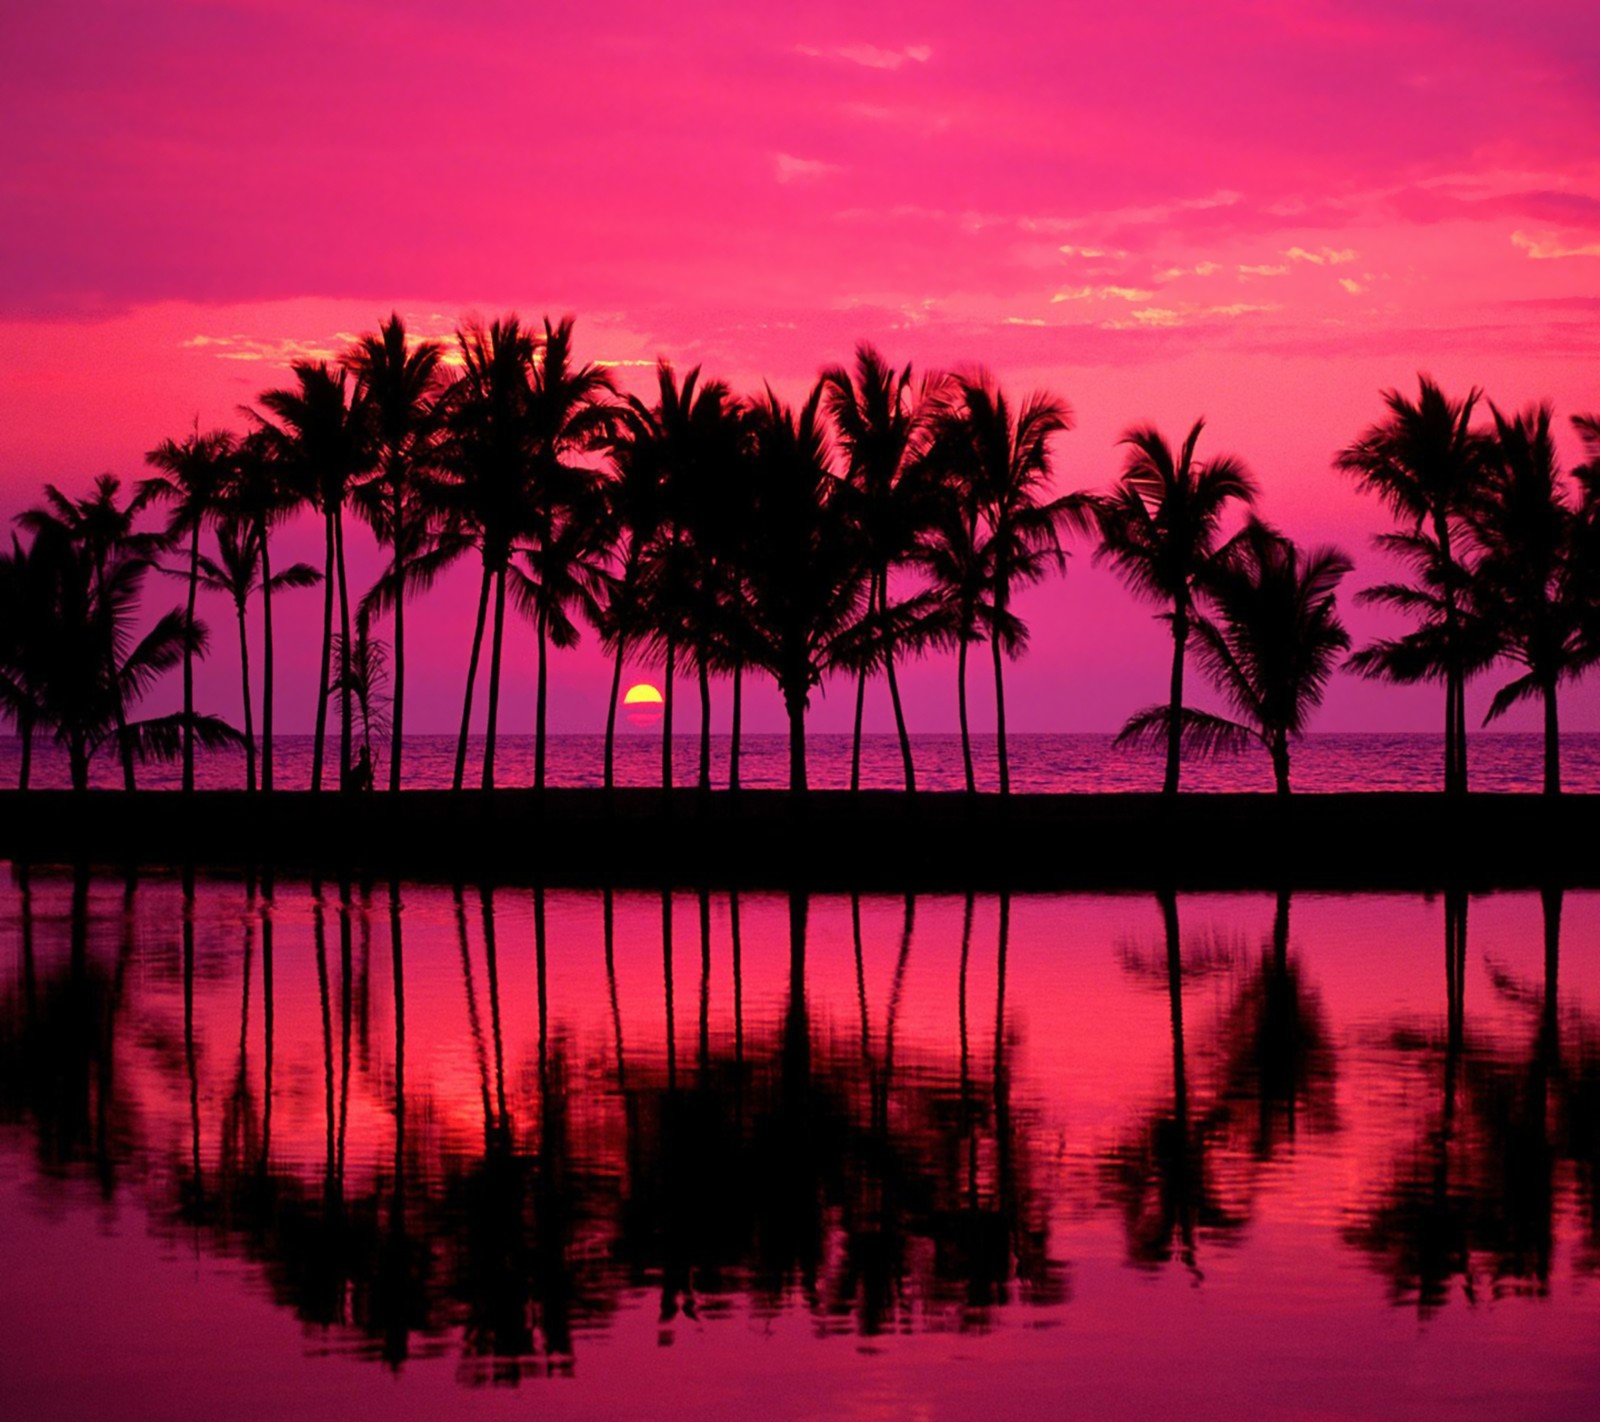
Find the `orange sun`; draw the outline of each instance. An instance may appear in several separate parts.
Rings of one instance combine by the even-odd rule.
[[[654,728],[660,721],[664,705],[662,694],[653,684],[645,682],[635,684],[628,688],[623,699],[629,724],[643,728]]]

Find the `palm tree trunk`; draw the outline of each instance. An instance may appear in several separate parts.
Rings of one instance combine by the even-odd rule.
[[[885,669],[902,757],[906,791],[913,794],[916,789],[913,756],[895,669],[893,643],[885,644],[884,659]],[[878,596],[879,612],[887,617],[887,570],[878,579]]]
[[[667,638],[664,689],[662,759],[662,790],[671,790],[673,780],[672,761],[673,717],[675,670],[675,643],[671,637]]]
[[[1559,720],[1556,682],[1552,679],[1543,687],[1544,713],[1544,793],[1548,795],[1560,795],[1561,789],[1559,734]]]
[[[32,716],[28,716],[20,721],[19,730],[21,741],[21,753],[18,789],[24,791],[30,788],[34,725]]]
[[[808,790],[805,739],[805,698],[803,693],[798,696],[786,694],[786,705],[789,721],[789,743],[790,777],[789,786],[791,793],[804,792]]]
[[[463,787],[467,748],[475,681],[483,641],[492,573],[486,561],[484,566],[466,682],[463,709],[453,777],[453,790],[460,791]]]
[[[535,790],[542,790],[545,785],[546,719],[547,693],[547,626],[545,613],[542,608],[536,620],[537,641],[536,745],[535,750]]]
[[[1185,653],[1188,630],[1188,608],[1186,602],[1175,603],[1173,617],[1173,662],[1171,671],[1167,736],[1167,753],[1163,789],[1164,794],[1176,794],[1179,788]]]
[[[1458,793],[1465,794],[1468,788],[1468,750],[1465,699],[1465,675],[1458,671],[1456,680],[1457,720],[1456,739],[1457,757],[1456,788]]]
[[[617,710],[620,696],[625,650],[625,639],[619,634],[616,651],[606,725],[604,757],[603,786],[608,791],[614,787],[614,757]]]
[[[999,782],[1001,796],[1009,795],[1010,788],[1003,678],[1003,653],[1000,640],[998,636],[991,638],[995,684]]]
[[[731,739],[729,761],[729,789],[735,791],[740,788],[740,755],[742,735],[742,662],[736,662],[733,674]]]
[[[1275,778],[1277,794],[1287,796],[1290,792],[1290,756],[1285,732],[1278,730],[1273,733],[1270,749]]]
[[[864,667],[858,674],[854,716],[850,789],[853,793],[859,791],[865,689],[867,680],[867,671]]]
[[[403,524],[403,502],[401,481],[391,474],[391,485],[393,492],[392,531],[396,585],[396,594],[393,627],[393,682],[389,784],[390,792],[398,792],[401,786],[405,676],[404,608],[406,599],[404,556],[406,535]]]
[[[969,643],[963,636],[958,643],[958,707],[961,735],[966,790],[969,795],[976,792],[974,768],[969,728],[967,696],[967,667]]]
[[[325,515],[325,548],[323,633],[316,717],[311,788],[315,793],[321,790],[325,748],[333,617],[334,581],[334,536],[331,516]]]
[[[248,644],[245,603],[241,602],[237,606],[237,613],[240,653],[244,728],[246,747],[247,790],[253,794],[257,788],[256,767],[256,746],[254,736],[253,713],[251,694]]]
[[[264,794],[273,789],[273,634],[271,600],[272,584],[268,546],[269,542],[266,522],[263,518],[259,534],[261,555],[263,601],[263,690],[261,768],[261,789]]]
[[[340,671],[341,688],[340,699],[340,789],[346,788],[350,780],[352,735],[351,632],[343,536],[341,505],[333,514],[335,535],[341,634]]]
[[[494,788],[494,770],[503,646],[504,616],[506,588],[506,570],[502,566],[495,575],[495,599],[484,757],[481,783],[484,790]]]
[[[186,793],[194,790],[194,706],[193,651],[198,574],[200,531],[200,521],[197,516],[192,532],[190,551],[183,675],[184,713],[183,763],[182,786]]]
[[[700,706],[700,739],[698,781],[698,787],[703,793],[711,789],[711,702],[709,673],[703,652],[697,657]]]
[[[69,742],[69,764],[72,788],[78,791],[86,791],[88,787],[89,756],[86,744],[81,734],[75,734]]]

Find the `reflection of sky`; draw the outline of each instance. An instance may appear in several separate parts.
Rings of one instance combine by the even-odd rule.
[[[1181,898],[1187,1098],[1212,1191],[1243,1228],[1199,1232],[1193,1265],[1134,1270],[1106,1169],[1171,1112],[1172,1050],[1162,918],[1154,900],[1138,895],[1014,898],[1010,907],[1003,1023],[1014,1159],[1067,1283],[1067,1302],[989,1310],[983,1335],[951,1334],[961,1310],[928,1296],[906,1316],[910,1333],[874,1338],[868,1358],[842,1340],[817,1340],[817,1321],[796,1296],[770,1317],[743,1298],[665,1327],[674,1349],[659,1351],[654,1285],[624,1290],[616,1317],[576,1343],[576,1382],[550,1404],[588,1415],[740,1409],[756,1394],[780,1417],[854,1408],[858,1415],[963,1415],[1003,1385],[1012,1415],[1059,1415],[1063,1388],[1098,1415],[1135,1415],[1207,1380],[1237,1409],[1275,1411],[1336,1374],[1338,1410],[1353,1415],[1428,1415],[1465,1396],[1515,1395],[1527,1416],[1535,1378],[1555,1415],[1593,1385],[1594,1288],[1585,1286],[1571,1166],[1556,1166],[1555,1251],[1546,1303],[1494,1302],[1486,1257],[1472,1261],[1480,1305],[1468,1308],[1460,1285],[1420,1331],[1414,1310],[1390,1310],[1378,1260],[1351,1246],[1388,1184],[1428,1156],[1442,1104],[1444,1007],[1443,903],[1401,896],[1296,898],[1288,945],[1306,1023],[1318,1024],[1332,1054],[1331,1110],[1301,1112],[1295,1134],[1254,1155],[1255,1104],[1222,1096],[1230,1030],[1271,949],[1273,900],[1256,894]],[[379,1392],[399,1415],[492,1405],[492,1395],[454,1392],[459,1341],[447,1334],[440,1364],[413,1356],[395,1387],[375,1368],[306,1357],[350,1343],[266,1308],[255,1266],[217,1255],[212,1231],[173,1223],[169,1213],[190,1154],[179,892],[174,882],[142,883],[124,927],[121,884],[99,879],[93,887],[86,961],[109,974],[126,944],[114,1061],[120,1188],[100,1207],[92,1169],[41,1177],[27,1114],[0,1139],[0,1260],[11,1280],[0,1308],[12,1373],[29,1389],[59,1384],[58,1366],[88,1373],[56,1398],[112,1397],[136,1368],[153,1416],[175,1395],[249,1405],[368,1406]],[[870,1095],[860,1063],[863,988],[871,1058],[881,1071],[895,1002],[890,1134],[931,1130],[960,1075],[962,900],[920,897],[907,951],[903,900],[864,899],[858,981],[848,898],[811,901],[806,980],[814,1079],[836,1079],[866,1117]],[[450,891],[416,886],[403,891],[407,1117],[417,1189],[483,1149],[483,1099]],[[551,893],[546,900],[547,1061],[560,1061],[568,1086],[572,1160],[633,1191],[598,894]],[[1489,1072],[1519,1073],[1534,1055],[1544,964],[1538,897],[1511,893],[1473,901],[1467,957],[1465,1051],[1455,1187],[1469,1201],[1496,1178],[1484,1121],[1465,1104]],[[273,1163],[316,1197],[325,1161],[324,1049],[312,901],[303,883],[279,886],[274,913]],[[386,889],[350,920],[351,1050],[346,1199],[386,1201],[393,1146],[394,1020]],[[220,1188],[224,1123],[237,1081],[247,902],[242,884],[203,885],[196,903],[195,1043],[204,1172]],[[541,1122],[534,896],[520,889],[495,893],[493,926],[505,1086],[516,1144],[537,1157]],[[700,904],[689,894],[672,902],[674,1064],[684,1090],[697,1082],[703,991],[712,1060],[727,1063],[735,1037],[730,903],[710,901],[710,972],[703,985]],[[625,894],[614,901],[616,993],[630,1087],[649,1095],[664,1084],[667,1024],[660,896]],[[742,1042],[756,1082],[774,1067],[789,994],[789,905],[778,896],[740,896]],[[1560,965],[1563,1058],[1572,1069],[1593,1052],[1600,974],[1594,894],[1567,895]],[[998,902],[976,903],[967,973],[968,1070],[982,1104],[994,1087]],[[64,876],[36,873],[32,939],[35,986],[70,983],[70,888]],[[0,890],[4,1034],[19,1041],[25,978],[18,893]],[[491,1063],[494,1024],[480,899],[463,899],[475,1005]],[[258,924],[244,1050],[257,1118],[264,1051]],[[325,915],[334,1074],[340,1074],[341,936],[332,888]],[[999,1138],[980,1125],[976,1179],[992,1205]],[[71,1040],[30,1068],[70,1092]],[[586,1225],[590,1267],[608,1267]],[[4,1099],[25,1097],[29,1084],[13,1076]]]
[[[1375,512],[1327,469],[1330,456],[1377,413],[1377,390],[1428,368],[1455,391],[1480,383],[1505,407],[1550,395],[1563,414],[1592,405],[1600,206],[1594,19],[1582,0],[1537,5],[1159,3],[1066,15],[1049,4],[744,7],[454,7],[347,4],[13,7],[0,24],[0,116],[13,139],[0,181],[7,224],[0,284],[0,515],[20,508],[42,476],[75,488],[104,468],[137,476],[141,452],[190,423],[226,423],[293,358],[329,356],[395,305],[421,330],[444,333],[464,311],[578,312],[581,349],[639,389],[658,353],[791,396],[862,337],[919,366],[987,362],[1010,386],[1059,388],[1080,418],[1059,451],[1065,486],[1102,485],[1118,465],[1113,439],[1137,419],[1177,432],[1205,413],[1211,450],[1237,450],[1261,472],[1268,514],[1299,535],[1363,546]],[[1023,597],[1039,632],[1012,694],[1012,721],[1021,729],[1109,729],[1162,690],[1161,629],[1083,558],[1068,583]],[[451,729],[474,600],[468,572],[419,606],[412,623],[414,729]],[[1326,720],[1341,730],[1433,725],[1433,697],[1337,683]],[[557,662],[551,714],[558,729],[596,729],[608,679],[593,641]],[[280,648],[285,730],[308,721],[317,652],[310,636]],[[954,729],[948,667],[906,673],[914,717],[929,728]],[[506,725],[531,723],[532,655],[510,657]],[[747,709],[753,729],[782,729],[778,700],[757,682]],[[219,656],[202,673],[202,696],[232,697],[233,673]],[[358,579],[375,565],[363,531],[350,540]],[[283,540],[315,558],[316,529],[304,526]],[[1592,689],[1571,726],[1600,730]]]

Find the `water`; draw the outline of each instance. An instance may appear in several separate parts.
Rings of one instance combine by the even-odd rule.
[[[1443,789],[1440,737],[1420,732],[1310,735],[1292,752],[1294,788],[1310,792]],[[1115,747],[1109,735],[1017,734],[1009,739],[1012,785],[1017,791],[1153,791],[1162,785],[1161,753]],[[1543,739],[1534,733],[1478,733],[1468,740],[1472,789],[1488,791],[1538,791],[1543,783]],[[1185,764],[1184,787],[1204,791],[1270,791],[1274,785],[1264,752]],[[552,736],[547,749],[547,783],[561,787],[602,784],[604,743],[602,735]],[[918,736],[913,745],[920,789],[961,790],[964,780],[959,736]],[[404,781],[408,786],[449,788],[457,745],[453,736],[407,737]],[[741,782],[748,787],[782,788],[789,784],[788,744],[785,736],[745,736],[741,751]],[[635,733],[618,736],[615,778],[622,785],[660,785],[660,739]],[[828,734],[808,739],[809,782],[815,788],[849,788],[851,737]],[[1573,791],[1600,792],[1600,733],[1570,733],[1562,737],[1564,787]],[[902,789],[905,780],[898,742],[891,734],[864,737],[861,783],[870,788]],[[497,747],[497,783],[503,786],[532,784],[534,753],[531,735],[502,736]],[[313,740],[308,736],[285,736],[277,744],[275,783],[288,789],[309,785]],[[200,758],[196,780],[204,788],[240,788],[246,779],[243,753],[217,753]],[[34,785],[63,786],[69,782],[65,759],[47,745],[36,749]],[[698,768],[698,740],[681,736],[674,741],[674,783],[694,785]],[[995,738],[974,737],[975,769],[980,790],[997,788]],[[152,765],[139,770],[139,784],[173,789],[181,782],[179,766]],[[16,741],[0,738],[0,786],[17,783]],[[94,784],[120,787],[122,771],[112,757],[103,754],[93,765]],[[726,785],[729,740],[715,737],[712,756],[714,783]],[[483,742],[471,742],[467,784],[478,784]],[[385,784],[384,747],[375,747],[379,785]],[[330,785],[337,754],[337,736],[330,738]]]
[[[1594,1413],[1600,1375],[1600,897],[1218,896],[811,897],[371,889],[214,879],[93,877],[37,871],[0,878],[0,1389],[10,1417],[928,1417],[1575,1417]]]

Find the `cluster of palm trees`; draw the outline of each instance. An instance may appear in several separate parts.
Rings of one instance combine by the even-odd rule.
[[[24,787],[36,731],[65,746],[78,787],[98,750],[116,752],[129,788],[141,758],[182,759],[184,789],[193,789],[196,748],[243,743],[248,789],[273,789],[273,593],[322,584],[323,606],[311,789],[323,788],[330,704],[337,703],[339,786],[364,783],[374,734],[389,733],[388,787],[402,785],[407,604],[462,558],[481,569],[452,783],[464,787],[476,698],[485,698],[481,786],[494,787],[508,611],[533,625],[536,651],[535,788],[545,786],[549,656],[594,628],[614,660],[602,775],[613,786],[616,718],[625,662],[642,659],[664,670],[662,785],[670,786],[675,689],[687,675],[699,690],[699,788],[711,788],[711,679],[732,683],[730,788],[738,789],[745,674],[771,677],[789,714],[791,788],[806,788],[805,714],[812,692],[830,675],[856,684],[851,786],[858,789],[866,687],[881,674],[890,696],[908,792],[917,781],[896,666],[936,648],[954,650],[966,788],[976,790],[967,702],[968,656],[986,641],[993,663],[999,791],[1009,793],[1004,668],[1028,644],[1015,593],[1065,567],[1065,538],[1081,534],[1170,625],[1174,652],[1168,701],[1135,714],[1121,735],[1165,745],[1165,791],[1177,792],[1182,756],[1260,742],[1287,792],[1290,750],[1350,645],[1335,600],[1352,562],[1335,548],[1303,549],[1256,516],[1257,484],[1235,457],[1199,457],[1200,422],[1176,448],[1149,426],[1129,430],[1122,473],[1108,492],[1055,492],[1052,444],[1073,422],[1068,405],[1045,390],[1016,401],[983,372],[913,374],[863,343],[850,366],[827,368],[798,406],[659,363],[651,399],[620,392],[608,367],[576,359],[572,320],[467,322],[447,341],[412,338],[396,314],[335,361],[296,361],[288,385],[260,394],[241,433],[193,430],[147,456],[156,473],[126,493],[110,475],[76,501],[51,487],[0,560],[0,705],[22,739]],[[1387,392],[1388,415],[1338,458],[1395,509],[1402,526],[1378,541],[1415,567],[1417,580],[1361,593],[1413,615],[1415,629],[1354,654],[1361,673],[1445,684],[1447,788],[1465,789],[1464,683],[1500,659],[1524,668],[1494,699],[1491,718],[1527,695],[1546,699],[1547,789],[1560,787],[1556,689],[1599,651],[1600,419],[1576,421],[1595,458],[1569,487],[1557,464],[1548,406],[1474,426],[1479,392],[1454,402],[1424,378],[1418,400]],[[195,710],[192,667],[208,644],[195,604],[201,587],[228,595],[238,621],[244,729]],[[272,569],[272,531],[307,509],[323,519],[324,566]],[[387,555],[379,580],[353,601],[344,556],[348,513],[366,523]],[[153,568],[183,579],[187,598],[138,638],[138,595]],[[137,705],[153,679],[182,664],[183,711],[139,720]],[[1183,675],[1192,652],[1233,711],[1232,719],[1188,706]],[[257,736],[245,615],[261,592],[262,714]],[[140,531],[139,515],[159,503],[169,515],[160,531]]]

